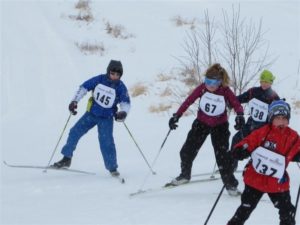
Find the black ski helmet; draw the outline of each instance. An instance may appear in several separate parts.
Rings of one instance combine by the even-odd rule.
[[[123,69],[121,61],[113,60],[111,60],[107,68],[107,73],[109,76],[110,71],[119,73],[122,77],[123,71]]]

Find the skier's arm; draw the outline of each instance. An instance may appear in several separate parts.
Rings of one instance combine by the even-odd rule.
[[[269,131],[269,125],[266,125],[253,131],[239,142],[234,146],[234,148],[238,148],[244,146],[246,143],[247,147],[247,149],[250,153],[251,152],[259,146],[260,146],[262,138],[263,137],[265,137]]]
[[[79,88],[75,94],[72,100],[72,102],[77,102],[77,103],[85,96],[87,92],[93,90],[95,87],[99,82],[100,76],[96,76],[84,82]]]
[[[227,98],[230,105],[231,106],[232,106],[237,114],[242,116],[243,114],[244,116],[244,111],[242,106],[241,104],[235,95],[231,90],[232,89],[228,88],[226,90],[226,98]]]
[[[120,109],[116,112],[115,116],[115,120],[119,122],[124,122],[129,112],[131,106],[130,103],[130,99],[127,88],[126,87],[122,82],[119,91],[120,92],[119,105]]]
[[[128,91],[125,85],[123,84],[121,87],[120,99],[119,103],[120,109],[119,111],[123,111],[127,113],[125,114],[128,114],[131,107],[129,93],[128,95]]]
[[[246,143],[241,146],[237,147],[234,148],[234,149],[232,153],[232,154],[235,159],[242,160],[250,156],[250,152],[248,150],[248,144]]]
[[[245,103],[249,102],[252,89],[250,89],[245,92],[237,96],[237,98],[241,104],[244,103]]]
[[[292,161],[295,162],[300,162],[300,137],[297,133],[295,139],[293,142],[291,150],[290,149],[288,156],[287,154],[287,159]],[[289,138],[292,138],[290,134]]]
[[[77,110],[77,104],[83,97],[87,92],[87,90],[82,86],[80,86],[72,100],[68,107],[70,112],[72,115],[76,115],[77,113],[76,108]]]
[[[74,101],[78,103],[86,94],[88,91],[87,89],[86,89],[82,86],[81,85],[75,94],[72,100],[72,102]]]
[[[126,102],[121,102],[120,105],[120,111],[123,111],[127,113],[128,115],[131,106],[130,103]]]
[[[197,87],[186,99],[179,108],[176,113],[177,116],[179,117],[183,116],[182,115],[189,107],[191,105],[195,102],[196,99],[202,96],[202,94],[201,94],[204,88],[204,87],[205,86],[201,85]]]

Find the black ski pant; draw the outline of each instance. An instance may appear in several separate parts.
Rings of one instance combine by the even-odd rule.
[[[241,199],[241,204],[236,211],[234,215],[230,220],[227,225],[243,225],[257,205],[264,193],[258,190],[247,185],[245,185],[245,188],[242,194]],[[274,193],[267,193],[275,208],[279,209],[279,213],[280,225],[295,225],[295,208],[291,202],[290,191]],[[263,225],[263,220],[262,223]]]
[[[187,138],[180,152],[181,162],[181,176],[190,179],[191,175],[192,165],[195,158],[198,152],[209,134],[211,135],[211,139],[215,155],[216,160],[220,173],[222,180],[226,187],[228,189],[232,187],[237,187],[238,182],[234,176],[234,160],[230,151],[229,150],[229,136],[230,138],[229,124],[228,122],[221,124],[215,127],[211,127],[203,123],[196,119],[193,123],[192,127],[187,136]]]

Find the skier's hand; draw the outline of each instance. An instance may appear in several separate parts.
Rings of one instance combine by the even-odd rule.
[[[120,111],[118,112],[117,112],[115,116],[115,120],[118,122],[124,122],[127,116],[127,113],[124,111]]]
[[[282,178],[277,181],[279,182],[277,183],[282,184],[288,181],[288,177],[286,173],[287,172],[285,172]]]
[[[235,159],[242,160],[250,156],[250,154],[248,150],[248,144],[244,144],[243,146],[235,147],[232,152],[232,154]]]
[[[177,123],[179,120],[180,116],[178,116],[175,112],[171,118],[170,117],[169,123],[169,127],[171,130],[175,130],[178,126]]]
[[[77,110],[77,102],[76,101],[72,101],[69,105],[69,111],[70,111],[72,115],[76,115],[77,113],[76,108]]]
[[[245,120],[244,116],[240,114],[241,115],[237,115],[235,119],[235,123],[234,128],[237,130],[241,130],[245,124]]]
[[[300,152],[296,154],[291,161],[300,163]]]

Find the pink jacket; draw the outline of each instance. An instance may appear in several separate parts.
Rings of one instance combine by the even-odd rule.
[[[240,103],[237,98],[234,94],[229,87],[225,87],[221,86],[213,93],[211,93],[216,95],[223,96],[226,104],[229,104],[229,106],[234,108],[235,112],[239,114],[243,114],[243,109]],[[227,112],[226,107],[222,114],[215,116],[213,116],[209,115],[202,110],[201,110],[199,106],[197,117],[197,119],[203,123],[204,123],[211,127],[214,127],[220,124],[222,124],[228,121]],[[197,98],[201,98],[205,93],[209,92],[204,83],[203,83],[197,87],[186,99],[182,104],[176,113],[176,114],[180,116],[187,110],[190,105],[194,103]]]

